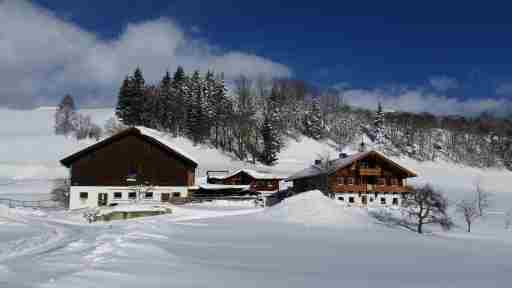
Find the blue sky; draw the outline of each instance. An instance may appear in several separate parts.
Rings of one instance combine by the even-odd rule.
[[[114,37],[120,33],[128,23],[163,17],[170,17],[199,38],[205,38],[223,48],[246,51],[268,58],[291,67],[295,76],[323,84],[333,84],[339,82],[351,82],[357,85],[375,85],[390,83],[419,84],[434,76],[446,76],[458,78],[462,81],[474,81],[475,73],[489,81],[506,80],[511,77],[512,19],[508,12],[512,7],[478,3],[451,1],[419,3],[415,1],[384,3],[390,1],[333,1],[263,1],[200,1],[196,0],[176,1],[159,0],[155,1],[128,1],[124,0],[90,1],[37,0],[40,4],[67,18],[88,30],[93,31],[106,38]]]
[[[177,1],[141,1],[129,0],[89,1],[37,0],[28,6],[79,30],[82,35],[92,35],[97,43],[123,42],[124,37],[131,35],[129,27],[143,27],[163,34],[168,28],[177,33],[169,44],[179,43],[167,66],[171,68],[183,61],[186,65],[195,58],[190,67],[204,67],[198,62],[204,61],[218,69],[233,67],[233,53],[248,66],[257,64],[260,70],[280,76],[299,78],[323,87],[335,85],[356,91],[372,92],[382,98],[402,95],[404,90],[417,92],[426,97],[454,98],[458,101],[493,100],[510,100],[512,93],[512,56],[512,19],[508,14],[512,5],[464,1],[430,1],[421,3],[414,1],[347,1],[228,1],[201,1],[197,0]],[[153,67],[151,63],[137,63],[147,70],[157,69],[159,74],[163,67]],[[157,30],[145,25],[163,19],[165,23],[157,23]],[[183,46],[196,51],[193,56],[181,51]],[[64,64],[60,64],[51,69],[59,69]],[[100,87],[95,91],[103,91],[104,87]]]

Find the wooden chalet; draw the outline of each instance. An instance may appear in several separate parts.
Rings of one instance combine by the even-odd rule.
[[[400,196],[410,192],[406,184],[407,178],[416,177],[417,174],[403,167],[379,153],[375,151],[367,151],[358,153],[352,155],[340,154],[339,159],[333,160],[328,163],[322,163],[317,160],[315,164],[289,177],[286,181],[293,181],[293,189],[295,193],[318,189],[326,192],[333,198],[348,205],[364,206],[373,205],[400,205],[403,198]]]
[[[173,197],[187,197],[188,187],[194,186],[195,172],[197,162],[167,142],[163,134],[151,129],[140,127],[132,127],[92,145],[61,160],[61,164],[69,168],[71,188],[70,197],[70,209],[100,206],[141,201],[148,202],[167,202]]]
[[[249,185],[252,191],[263,192],[277,192],[279,189],[279,182],[285,178],[281,177],[248,169],[240,169],[230,174],[223,176],[212,176],[208,175],[207,182],[210,184],[237,185]]]

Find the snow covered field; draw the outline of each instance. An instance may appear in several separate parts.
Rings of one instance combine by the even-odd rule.
[[[291,287],[346,287],[508,287],[512,261],[512,231],[502,231],[498,234],[476,233],[468,234],[459,229],[447,233],[441,232],[424,236],[379,224],[361,210],[343,209],[335,210],[334,204],[317,192],[309,192],[263,211],[259,209],[221,210],[179,207],[175,214],[101,224],[70,223],[71,215],[62,212],[36,213],[21,209],[11,210],[0,226],[0,287]]]
[[[459,227],[449,232],[434,230],[433,234],[421,235],[377,223],[364,209],[345,209],[316,192],[299,195],[266,210],[235,207],[174,207],[173,214],[108,223],[86,224],[78,212],[46,211],[0,207],[0,287],[265,287],[370,287],[508,287],[512,265],[512,230],[504,230],[504,214],[512,205],[512,172],[500,170],[483,170],[446,163],[421,163],[405,158],[396,160],[421,175],[409,183],[431,183],[443,190],[452,202],[472,194],[474,180],[480,179],[483,187],[494,195],[492,213],[477,221],[471,234],[465,233],[460,217],[455,215]],[[49,108],[30,111],[0,110],[0,198],[43,199],[48,196],[51,179],[68,175],[58,162],[62,157],[91,143],[52,135],[53,112]],[[334,158],[337,154],[331,146],[303,137],[299,142],[290,142],[281,155],[279,164],[271,168],[257,167],[240,162],[207,147],[193,147],[186,139],[168,139],[183,150],[201,161],[197,177],[203,177],[206,170],[247,168],[260,169],[286,176],[311,164],[318,155],[329,151]],[[82,110],[101,125],[113,114],[111,109]]]

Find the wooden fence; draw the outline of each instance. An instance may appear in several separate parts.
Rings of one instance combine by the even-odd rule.
[[[63,206],[59,203],[55,201],[51,200],[39,200],[35,201],[31,200],[21,200],[4,198],[0,198],[0,204],[2,204],[6,205],[11,208],[21,207],[30,208],[36,208],[53,209],[62,208]]]

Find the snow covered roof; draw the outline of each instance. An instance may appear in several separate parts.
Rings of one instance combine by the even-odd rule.
[[[215,190],[232,189],[250,190],[250,185],[232,185],[214,184],[200,184],[199,187],[206,190]]]
[[[184,151],[178,148],[169,141],[169,137],[171,137],[169,134],[159,131],[142,126],[136,126],[135,128],[140,131],[140,133],[144,135],[152,138],[168,147],[197,164],[199,162],[198,161]]]
[[[354,162],[364,158],[371,154],[375,154],[391,164],[396,167],[407,172],[410,177],[414,177],[417,175],[415,173],[399,165],[376,151],[372,150],[370,151],[360,152],[348,156],[344,158],[340,158],[335,160],[331,160],[327,168],[327,173],[330,174],[342,168],[344,168],[350,165]],[[309,167],[294,174],[285,180],[290,181],[303,178],[307,178],[317,176],[323,173],[326,168],[318,165],[313,165]]]
[[[59,161],[65,166],[69,168],[74,161],[91,152],[106,146],[115,141],[130,135],[141,135],[146,140],[165,149],[166,151],[175,155],[179,158],[195,167],[197,166],[198,162],[192,157],[188,155],[183,151],[171,144],[166,134],[146,127],[136,126],[138,127],[131,127],[105,139],[87,147]]]
[[[250,169],[244,169],[239,169],[227,175],[221,176],[212,176],[209,178],[216,179],[226,179],[236,175],[240,173],[245,173],[252,177],[252,178],[264,180],[277,179],[284,179],[285,177],[275,175],[268,173],[261,172]]]

